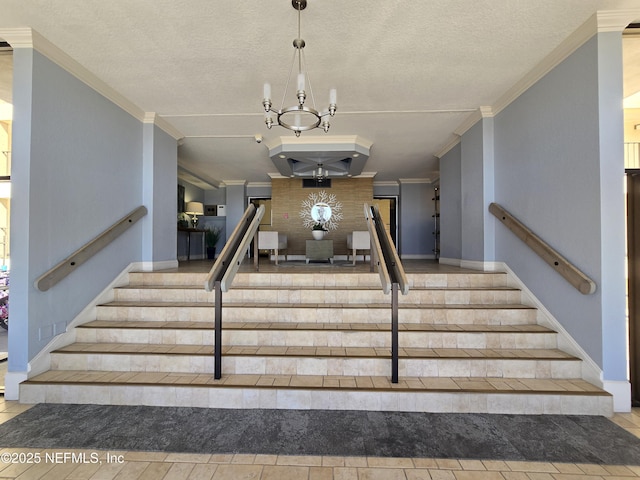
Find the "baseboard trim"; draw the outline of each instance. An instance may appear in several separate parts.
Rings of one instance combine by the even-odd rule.
[[[5,381],[5,387],[4,396],[5,400],[15,401],[19,400],[19,384],[29,378],[27,372],[10,372],[12,371],[6,373],[4,383]]]
[[[631,411],[631,385],[629,381],[615,381],[605,380],[603,383],[603,389],[613,395],[613,406],[614,412],[621,413],[627,413]]]
[[[150,272],[160,270],[170,269],[174,268],[178,268],[179,264],[178,259],[174,260],[170,260],[155,262],[135,262],[131,264],[129,271],[137,271]]]
[[[460,267],[461,263],[460,259],[449,258],[445,257],[441,257],[440,256],[439,261],[440,264],[453,266]]]

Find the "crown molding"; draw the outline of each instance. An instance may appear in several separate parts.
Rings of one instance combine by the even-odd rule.
[[[248,182],[246,181],[248,180],[223,180],[222,183],[223,186],[246,186]]]
[[[30,28],[2,28],[0,32],[0,36],[15,49],[26,48],[32,48],[84,83],[141,122],[149,123],[149,116],[139,107],[114,89],[36,31]],[[152,113],[154,119],[153,123],[178,141],[184,136],[174,127],[165,120]]]
[[[451,139],[451,140],[443,146],[440,150],[436,152],[435,157],[439,159],[443,157],[452,149],[461,142],[461,136],[456,134]]]
[[[429,184],[433,183],[432,179],[430,178],[414,178],[416,179],[410,178],[412,179],[404,178],[400,178],[398,181],[399,184]]]
[[[630,23],[640,21],[640,9],[622,9],[624,10],[600,11],[596,12],[595,17],[596,27],[598,33],[609,32],[622,32]]]
[[[455,135],[461,136],[465,133],[479,121],[485,118],[492,118],[496,115],[493,107],[489,106],[481,106],[466,118],[454,132]]]
[[[153,124],[171,136],[176,140],[181,140],[185,137],[182,133],[167,121],[154,112],[145,112],[143,123],[151,123]]]
[[[248,188],[271,188],[272,186],[271,182],[248,182],[247,185]]]
[[[398,187],[400,183],[400,182],[396,180],[397,181],[374,181],[373,184],[374,187]]]
[[[359,174],[352,177],[349,178],[374,178],[377,174],[379,172],[375,171],[377,172],[370,171],[372,172],[362,172]],[[339,177],[333,177],[336,178],[341,178]]]
[[[266,174],[273,180],[274,179],[287,179],[292,177],[285,176],[279,173],[276,173],[270,172]]]
[[[622,32],[629,24],[640,19],[640,9],[628,9],[624,10],[598,11],[579,27],[546,57],[500,97],[492,107],[490,116],[495,116],[503,110],[543,77],[562,62],[590,39],[598,33],[611,32]],[[483,107],[474,112],[453,132],[458,135],[462,135],[485,115],[482,111]],[[451,142],[444,147],[450,149],[456,144]],[[448,150],[443,149],[436,156],[444,155]]]
[[[32,28],[0,28],[0,38],[10,44],[13,49],[22,48],[33,48],[33,41]]]

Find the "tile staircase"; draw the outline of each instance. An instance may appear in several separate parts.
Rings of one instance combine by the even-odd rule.
[[[268,408],[560,414],[612,415],[613,404],[611,395],[581,379],[581,360],[557,349],[557,334],[537,323],[537,310],[521,304],[521,291],[509,287],[506,273],[409,273],[412,288],[408,296],[400,296],[400,383],[390,383],[390,297],[382,293],[376,273],[239,273],[232,290],[223,295],[223,378],[213,380],[213,293],[203,291],[204,273],[129,273],[129,286],[114,289],[114,301],[97,306],[97,319],[76,328],[76,342],[51,353],[51,369],[20,384],[21,402],[89,403],[230,408]]]

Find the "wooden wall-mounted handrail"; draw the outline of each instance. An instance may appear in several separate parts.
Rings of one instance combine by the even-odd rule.
[[[576,267],[539,237],[501,206],[495,203],[491,203],[489,207],[489,211],[520,239],[581,293],[587,295],[596,292],[596,283],[590,278]]]
[[[109,244],[132,226],[138,220],[147,214],[147,208],[144,206],[140,206],[107,229],[49,270],[39,277],[35,282],[35,287],[41,291],[46,291],[52,287]]]

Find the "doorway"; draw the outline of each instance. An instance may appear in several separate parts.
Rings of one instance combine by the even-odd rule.
[[[628,294],[629,353],[629,364],[632,399],[632,406],[636,407],[640,406],[640,170],[626,170],[627,205],[627,242]]]
[[[397,204],[398,198],[395,196],[374,196],[373,204],[377,205],[384,223],[386,229],[390,234],[393,242],[399,252],[399,248],[397,240],[397,228],[398,224],[397,213]]]

